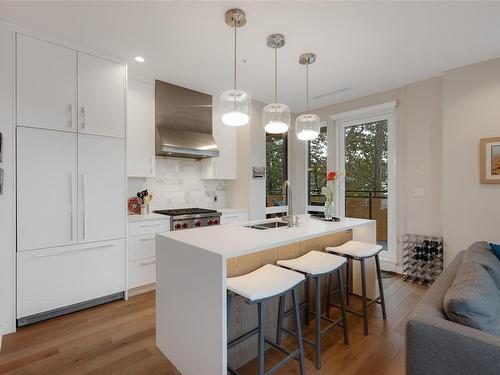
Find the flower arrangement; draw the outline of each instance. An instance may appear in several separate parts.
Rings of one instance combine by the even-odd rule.
[[[325,218],[330,221],[333,217],[333,205],[335,192],[337,191],[343,181],[345,177],[345,173],[332,171],[327,174],[326,179],[326,186],[322,187],[322,193],[325,197],[324,212]]]

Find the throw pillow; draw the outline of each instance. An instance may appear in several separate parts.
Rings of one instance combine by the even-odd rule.
[[[499,260],[500,260],[500,244],[496,244],[490,243],[491,250],[493,251]]]
[[[459,268],[454,281],[446,293],[443,302],[443,308],[449,320],[467,326],[499,336],[500,336],[500,292],[487,271],[477,263],[468,262],[462,264]]]

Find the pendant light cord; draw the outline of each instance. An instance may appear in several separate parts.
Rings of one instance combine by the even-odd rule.
[[[236,90],[237,86],[237,34],[237,21],[235,18],[234,23],[234,90]]]
[[[274,102],[277,103],[277,46],[274,46],[275,56],[275,77],[274,95]]]
[[[306,67],[306,103],[307,111],[308,113],[310,108],[309,105],[309,87],[308,83],[309,79],[308,70],[309,64],[307,64]]]

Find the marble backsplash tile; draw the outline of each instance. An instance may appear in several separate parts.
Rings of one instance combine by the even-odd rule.
[[[193,159],[163,158],[156,158],[156,177],[152,178],[128,178],[128,193],[129,197],[135,196],[138,191],[147,189],[153,194],[153,198],[150,209],[182,208],[187,207],[216,208],[221,208],[225,207],[225,183],[221,180],[201,180],[201,163]]]

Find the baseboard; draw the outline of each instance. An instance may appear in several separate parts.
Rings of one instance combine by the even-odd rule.
[[[156,290],[156,283],[150,283],[152,284],[148,284],[141,286],[129,289],[128,292],[128,297],[130,297],[141,294]]]

